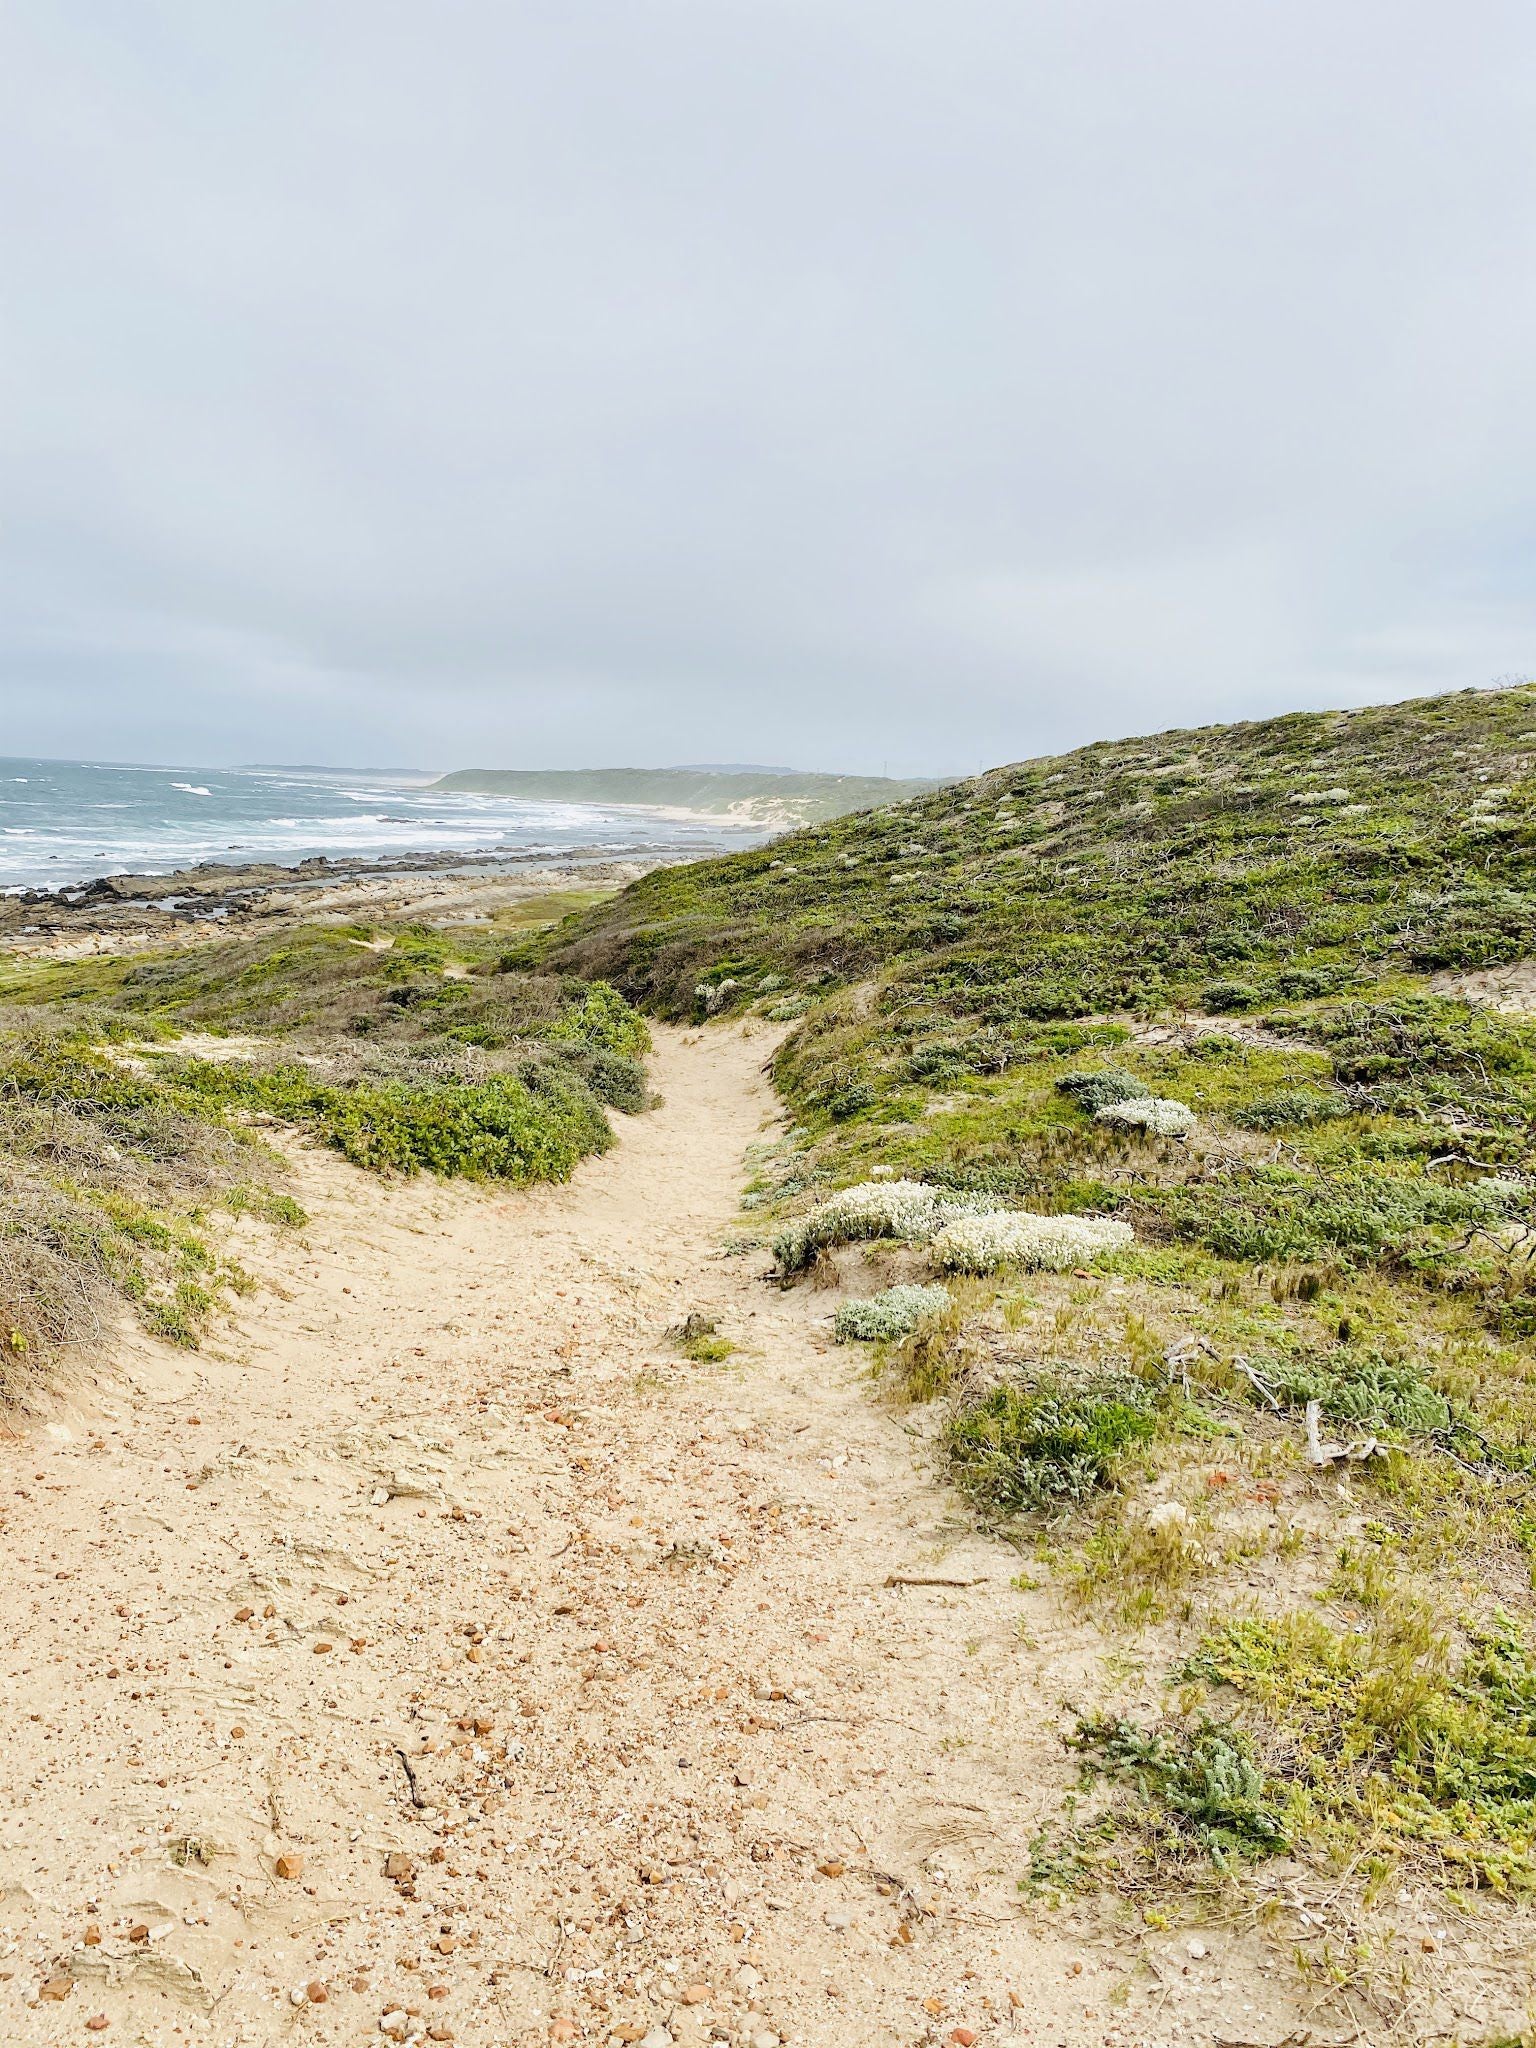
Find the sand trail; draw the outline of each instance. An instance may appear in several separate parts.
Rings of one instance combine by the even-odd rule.
[[[0,1826],[0,2039],[32,2042],[641,2042],[649,2044],[1157,2043],[1229,2034],[1278,2041],[1296,2014],[1223,1936],[1190,1975],[1185,1938],[1090,1940],[1084,1923],[1054,1924],[1018,1893],[1030,1842],[1071,1778],[1060,1744],[1063,1702],[1091,1683],[1082,1640],[1045,1597],[1013,1590],[1017,1553],[970,1531],[901,1418],[869,1398],[859,1359],[827,1342],[828,1297],[769,1285],[762,1256],[724,1253],[748,1148],[776,1115],[761,1066],[772,1039],[726,1030],[660,1033],[653,1073],[665,1106],[621,1123],[620,1143],[567,1186],[507,1195],[423,1183],[382,1186],[324,1154],[301,1154],[298,1191],[313,1215],[303,1248],[253,1245],[268,1282],[219,1353],[185,1356],[127,1339],[118,1373],[6,1455],[7,1808]],[[738,1351],[722,1365],[687,1364],[664,1334],[689,1309],[713,1315]],[[892,1586],[900,1573],[971,1583]]]

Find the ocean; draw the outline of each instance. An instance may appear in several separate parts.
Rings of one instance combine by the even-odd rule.
[[[758,843],[764,833],[625,808],[519,800],[430,789],[421,777],[376,772],[276,767],[217,769],[0,758],[0,891],[61,887],[116,873],[163,873],[202,862],[295,864],[313,855],[384,857],[443,851],[472,864],[477,856],[559,858],[580,851],[608,858],[642,857],[661,847],[710,851]]]

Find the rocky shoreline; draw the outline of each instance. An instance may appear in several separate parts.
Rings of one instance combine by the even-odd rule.
[[[0,895],[0,952],[17,957],[73,958],[213,940],[237,928],[266,929],[282,921],[337,922],[418,914],[474,922],[528,899],[575,890],[617,889],[657,866],[698,857],[698,846],[646,847],[644,859],[614,859],[606,850],[577,848],[552,864],[546,855],[475,856],[440,851],[381,857],[315,856],[291,866],[269,862],[209,863],[168,873],[107,875],[52,891],[38,889]]]

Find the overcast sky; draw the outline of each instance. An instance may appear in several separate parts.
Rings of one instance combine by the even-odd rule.
[[[414,0],[10,0],[0,17],[0,753],[443,766],[762,761],[903,773],[960,770],[1132,730],[1459,687],[1536,669],[1536,10],[1529,0]]]

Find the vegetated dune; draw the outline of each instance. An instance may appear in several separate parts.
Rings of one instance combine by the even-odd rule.
[[[215,1219],[254,1214],[287,1229],[303,1223],[282,1160],[262,1139],[263,1127],[301,1131],[375,1171],[523,1182],[566,1178],[580,1159],[611,1144],[607,1107],[643,1108],[646,1027],[620,996],[598,984],[506,968],[503,935],[480,926],[441,931],[420,925],[300,928],[144,958],[13,962],[0,980],[0,1375],[13,1398],[63,1359],[98,1356],[117,1309],[126,1304],[156,1334],[193,1346],[217,1304],[250,1285]]]
[[[535,948],[544,965],[599,975],[661,1014],[798,1020],[773,1070],[797,1127],[762,1160],[749,1198],[784,1265],[849,1290],[874,1239],[882,1288],[955,1272],[948,1312],[919,1321],[882,1354],[889,1393],[942,1403],[944,1457],[979,1516],[1039,1545],[1065,1597],[1132,1638],[1163,1686],[1111,1685],[1078,1729],[1085,1756],[1113,1796],[1107,1819],[1060,1814],[1042,1837],[1042,1869],[1066,1889],[1111,1882],[1136,1892],[1201,1857],[1256,1884],[1276,1858],[1403,1883],[1519,1893],[1536,1884],[1536,1022],[1517,1003],[1536,941],[1536,690],[1525,687],[1126,740],[1014,766],[748,853],[648,876]],[[1112,1218],[1134,1234],[1116,1245],[1048,1230],[1047,1217]]]
[[[614,768],[583,770],[460,770],[441,777],[434,787],[475,793],[581,803],[657,808],[756,821],[773,830],[810,823],[901,800],[936,786],[935,781],[771,770]]]

